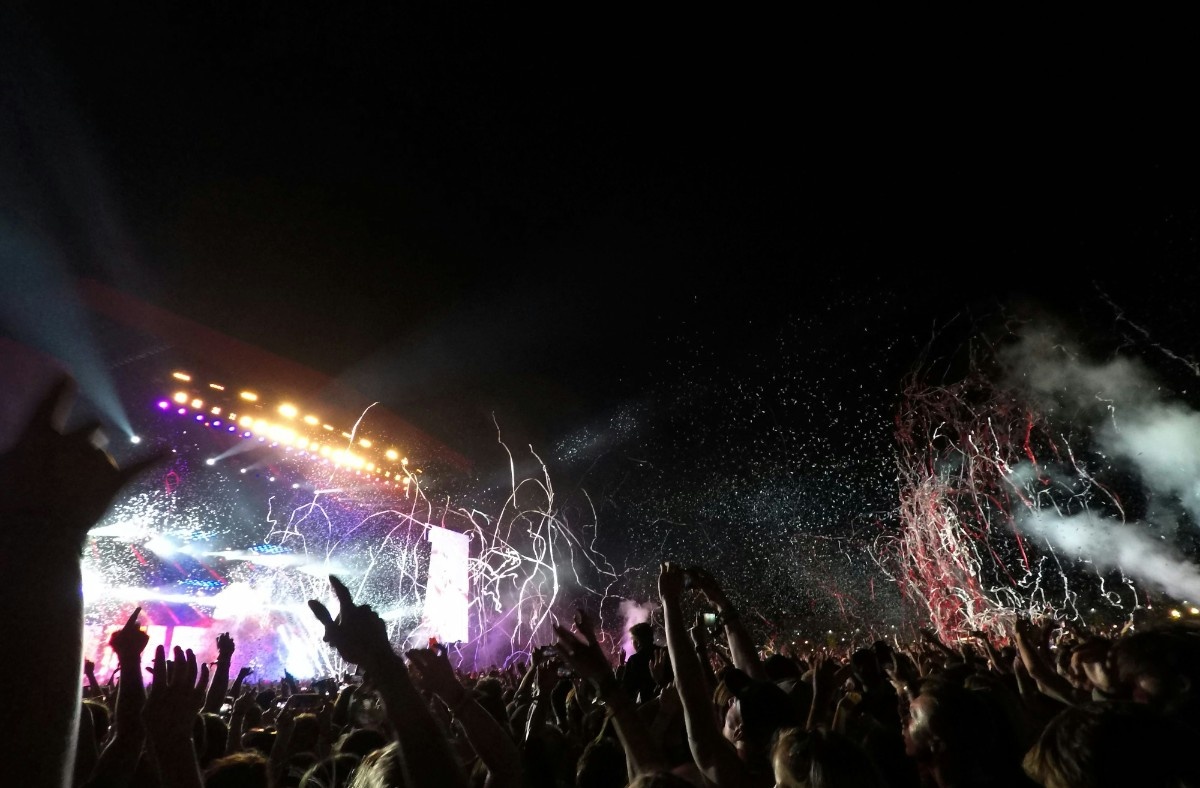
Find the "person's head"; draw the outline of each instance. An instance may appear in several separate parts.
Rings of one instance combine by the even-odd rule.
[[[254,728],[243,733],[242,740],[242,746],[247,749],[257,751],[265,755],[269,755],[274,742],[275,731],[262,728]]]
[[[1126,702],[1107,702],[1069,708],[1061,712],[1047,724],[1037,742],[1024,757],[1024,769],[1030,777],[1047,788],[1114,788],[1134,785],[1146,788],[1176,788],[1200,785],[1200,771],[1192,760],[1192,737],[1186,728],[1145,704]]]
[[[764,670],[768,679],[775,682],[798,679],[802,676],[798,663],[782,654],[775,653],[768,657],[763,664]]]
[[[865,688],[875,687],[885,680],[879,664],[877,654],[873,649],[861,648],[854,651],[850,658],[850,664],[854,675],[859,684]]]
[[[356,756],[346,753],[330,756],[311,766],[300,779],[299,788],[345,788],[353,771],[358,765],[360,759]]]
[[[317,750],[320,731],[319,721],[317,715],[308,712],[295,715],[294,727],[288,747],[290,753],[313,752]]]
[[[732,698],[726,711],[724,736],[738,748],[739,755],[745,759],[767,757],[773,736],[779,729],[801,725],[801,720],[797,708],[790,697],[774,682],[752,679],[740,670],[725,671],[724,683]]]
[[[199,755],[201,768],[225,755],[228,732],[228,728],[219,715],[208,713],[199,715],[204,727],[204,749]]]
[[[957,683],[938,678],[925,680],[918,695],[909,705],[909,717],[903,728],[905,752],[920,762],[935,766],[952,781],[961,781],[965,784],[982,775],[1016,775],[1019,780],[1021,745],[1005,709],[987,689],[970,690]]]
[[[640,652],[652,647],[654,644],[654,633],[653,626],[647,622],[641,622],[631,627],[629,631],[635,651]]]
[[[243,751],[218,758],[208,765],[204,772],[205,788],[269,788],[270,784],[267,758],[264,754],[254,751]]]
[[[579,759],[576,772],[575,788],[623,788],[627,781],[627,773],[626,760],[623,748],[619,743],[605,737],[588,743]]]
[[[349,754],[361,759],[375,750],[385,747],[389,741],[378,730],[366,728],[356,728],[345,734],[340,738],[335,748],[336,752],[340,754]]]
[[[383,748],[376,750],[364,757],[355,771],[348,788],[406,788],[407,784],[403,772],[403,761],[398,742],[393,742]]]
[[[882,788],[885,784],[875,765],[863,750],[850,739],[838,733],[819,728],[807,733],[798,728],[788,728],[781,731],[772,749],[772,763],[777,788]]]
[[[1163,627],[1139,632],[1117,640],[1110,651],[1110,659],[1119,683],[1131,699],[1164,708],[1172,708],[1185,704],[1195,697],[1200,686],[1200,631],[1182,627]]]

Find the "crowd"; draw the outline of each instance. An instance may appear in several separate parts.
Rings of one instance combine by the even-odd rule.
[[[0,731],[4,752],[2,785],[175,788],[257,786],[579,788],[726,786],[960,787],[1041,785],[1056,788],[1115,786],[1200,786],[1200,762],[1190,750],[1200,726],[1200,634],[1184,625],[1138,626],[1111,637],[1055,622],[1022,620],[948,644],[928,630],[912,644],[878,641],[849,649],[768,649],[756,644],[720,582],[704,568],[662,563],[658,583],[662,614],[661,639],[649,623],[632,628],[633,654],[613,656],[603,647],[585,610],[527,661],[472,674],[457,671],[442,646],[396,654],[380,617],[331,576],[338,611],[310,601],[328,643],[358,671],[335,682],[247,684],[248,667],[233,673],[237,645],[225,634],[215,640],[211,665],[190,651],[148,653],[137,610],[110,639],[120,667],[115,682],[101,683],[83,658],[79,557],[84,538],[124,484],[158,458],[119,469],[94,441],[94,427],[62,432],[71,386],[66,381],[47,397],[14,447],[0,458],[0,568],[11,589],[1,605],[15,670]],[[716,623],[703,621],[698,610],[716,612]]]

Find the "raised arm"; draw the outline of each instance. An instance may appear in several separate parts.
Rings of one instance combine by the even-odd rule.
[[[318,619],[325,627],[325,640],[335,647],[345,660],[364,669],[366,679],[373,683],[382,699],[387,718],[395,731],[408,785],[422,785],[429,775],[438,775],[438,784],[447,788],[466,788],[467,782],[448,742],[438,727],[434,717],[412,682],[403,660],[392,651],[383,620],[366,605],[354,605],[349,591],[337,577],[329,576],[331,586],[339,602],[339,614],[336,621],[320,601],[310,600],[309,605]]]
[[[744,774],[736,753],[719,730],[713,713],[711,695],[707,690],[699,657],[690,638],[682,610],[681,599],[684,586],[684,572],[673,563],[663,563],[660,570],[659,591],[663,607],[665,633],[677,690],[683,710],[689,745],[695,763],[706,779],[720,786],[740,785]]]
[[[474,751],[488,770],[488,785],[516,788],[522,785],[523,777],[520,752],[511,736],[475,699],[473,695],[456,677],[443,646],[438,651],[419,649],[406,652],[411,664],[416,670],[416,678],[423,687],[438,697],[448,708]]]
[[[192,735],[197,717],[203,705],[208,681],[208,665],[198,664],[195,655],[190,649],[185,652],[178,647],[174,648],[174,661],[167,663],[163,646],[157,646],[154,660],[152,685],[143,710],[147,733],[148,752],[157,770],[161,788],[202,788],[203,783]]]
[[[621,687],[606,656],[598,643],[590,617],[580,609],[575,616],[575,628],[583,640],[560,625],[555,625],[558,654],[576,674],[585,679],[595,688],[600,699],[611,712],[610,717],[627,757],[631,772],[630,779],[665,768],[667,763],[655,746],[645,722],[638,714],[633,701]]]
[[[210,713],[218,713],[226,698],[229,687],[229,675],[231,659],[235,649],[235,644],[229,633],[225,632],[219,635],[216,640],[218,656],[203,710]]]
[[[82,663],[83,603],[80,591],[82,582],[79,558],[89,530],[103,515],[121,488],[157,457],[119,469],[111,457],[98,447],[102,436],[96,423],[64,434],[75,388],[70,378],[62,378],[44,398],[12,448],[0,457],[0,575],[11,592],[0,599],[0,615],[8,632],[20,637],[22,661],[37,668],[39,691],[11,693],[0,721],[0,739],[6,747],[5,769],[10,773],[28,776],[26,787],[59,786],[71,780],[80,709],[80,674]],[[31,558],[31,547],[36,547],[36,558]]]
[[[721,586],[707,570],[699,567],[690,567],[686,573],[692,577],[693,582],[717,610],[730,647],[731,656],[734,666],[754,679],[767,680],[766,673],[750,635],[738,613]]]
[[[146,697],[142,676],[142,654],[148,642],[148,636],[138,625],[140,606],[130,616],[123,627],[110,637],[110,646],[117,655],[120,668],[120,678],[113,724],[113,735],[102,752],[92,778],[99,784],[116,783],[131,779],[136,769],[145,738],[145,727],[141,716]]]

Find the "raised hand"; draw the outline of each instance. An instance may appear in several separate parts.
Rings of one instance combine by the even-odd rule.
[[[660,597],[664,600],[678,600],[682,595],[684,588],[685,573],[679,565],[672,562],[665,562],[661,564],[658,585]]]
[[[323,604],[316,600],[309,600],[308,604],[316,617],[325,627],[324,641],[334,646],[342,657],[349,663],[360,665],[369,670],[385,661],[394,659],[384,621],[367,605],[355,605],[348,589],[336,576],[329,575],[330,584],[339,602],[339,613],[335,621]]]
[[[695,566],[687,568],[687,573],[692,579],[693,587],[701,591],[708,600],[720,610],[728,605],[728,599],[724,591],[716,579],[704,567]]]
[[[216,640],[216,644],[218,651],[218,659],[228,661],[232,656],[235,650],[235,645],[234,641],[227,632],[220,634]]]
[[[124,626],[111,635],[109,644],[120,660],[139,657],[150,640],[148,634],[140,628],[138,621],[141,609],[137,607],[127,620]]]
[[[578,610],[575,617],[575,628],[582,637],[578,637],[561,625],[555,624],[553,628],[557,636],[557,648],[560,658],[580,677],[591,681],[598,686],[614,679],[612,667],[597,641],[590,617],[584,611]]]
[[[417,685],[436,695],[450,707],[456,706],[465,696],[466,688],[459,682],[449,661],[448,656],[443,649],[414,649],[405,653],[418,674],[415,678]]]
[[[98,423],[90,423],[69,433],[63,433],[76,391],[76,385],[70,377],[62,377],[36,408],[32,418],[13,447],[0,458],[0,477],[6,481],[0,493],[0,516],[10,529],[14,522],[25,523],[26,527],[51,528],[50,534],[68,538],[72,548],[79,548],[86,533],[104,514],[121,488],[145,469],[161,460],[165,454],[159,453],[140,459],[122,470],[103,448],[106,441]],[[64,489],[72,491],[68,496],[61,493]]]
[[[190,740],[194,721],[202,706],[209,678],[207,665],[198,665],[194,652],[174,647],[174,661],[166,661],[164,646],[157,646],[153,663],[153,679],[142,714],[152,741],[173,742],[182,739]]]

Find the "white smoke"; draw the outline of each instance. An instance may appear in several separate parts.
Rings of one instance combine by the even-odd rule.
[[[1075,441],[1090,433],[1093,450],[1134,472],[1148,493],[1149,509],[1143,522],[1126,522],[1098,517],[1087,512],[1068,516],[1049,510],[1026,512],[1019,522],[1023,528],[1046,539],[1058,549],[1104,569],[1119,569],[1170,594],[1187,598],[1200,597],[1200,571],[1169,544],[1180,524],[1185,510],[1195,523],[1200,523],[1200,414],[1168,395],[1152,373],[1137,360],[1120,356],[1104,362],[1092,362],[1055,328],[1046,326],[1025,331],[1020,340],[1002,354],[1013,384],[1031,395],[1039,409],[1057,423],[1071,425]]]
[[[1088,512],[1063,517],[1052,511],[1043,510],[1024,514],[1018,518],[1019,526],[1028,533],[1045,538],[1062,554],[1094,564],[1098,570],[1122,570],[1178,599],[1200,599],[1200,569],[1177,553],[1152,525],[1140,522],[1123,522],[1110,518],[1099,518]]]

